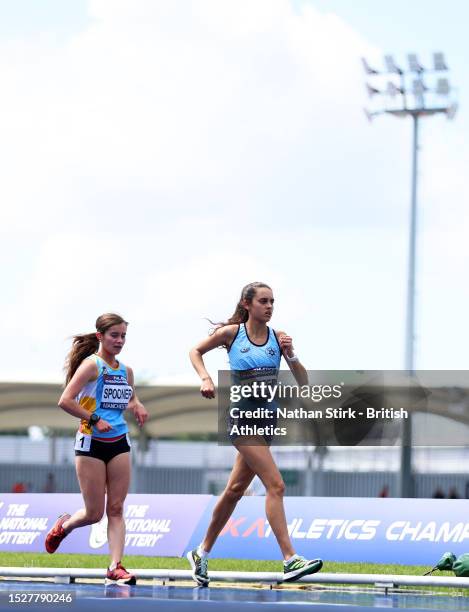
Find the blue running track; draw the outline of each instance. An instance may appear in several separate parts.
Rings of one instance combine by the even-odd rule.
[[[130,587],[113,585],[106,587],[102,584],[55,584],[50,582],[0,581],[0,612],[19,610],[34,612],[50,612],[55,609],[61,612],[249,612],[303,612],[306,604],[311,612],[351,612],[394,609],[418,612],[433,610],[456,611],[469,610],[469,596],[451,597],[444,595],[435,595],[356,593],[313,589],[289,590],[262,588],[242,588],[222,587],[202,588],[182,586],[139,585]],[[10,596],[16,593],[28,595],[42,592],[55,593],[73,593],[73,603],[9,603]]]

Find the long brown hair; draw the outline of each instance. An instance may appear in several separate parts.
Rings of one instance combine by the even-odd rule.
[[[213,334],[218,329],[227,325],[244,323],[248,322],[249,314],[248,310],[244,307],[243,302],[251,303],[258,289],[263,288],[271,289],[271,287],[262,282],[253,282],[243,287],[240,298],[236,306],[236,308],[232,316],[225,322],[220,322],[216,323],[209,321],[215,326],[210,333]]]
[[[99,348],[99,341],[95,333],[98,332],[104,334],[109,328],[115,325],[119,325],[123,323],[128,324],[120,315],[113,313],[106,313],[97,317],[96,324],[96,331],[91,333],[75,335],[72,341],[72,347],[66,359],[64,370],[66,375],[65,384],[68,384],[81,363],[85,358],[97,352]]]

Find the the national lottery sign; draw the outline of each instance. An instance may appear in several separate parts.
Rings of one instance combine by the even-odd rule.
[[[132,494],[127,497],[124,510],[124,517],[126,525],[125,548],[126,554],[156,556],[181,556],[193,532],[211,499],[210,495],[152,495]],[[82,496],[78,494],[0,494],[0,551],[33,552],[45,552],[44,543],[45,537],[59,515],[66,512],[71,514],[84,506]],[[59,552],[68,553],[89,553],[102,554],[108,552],[107,537],[107,519],[105,515],[100,522],[92,526],[86,526],[75,530],[61,543]]]

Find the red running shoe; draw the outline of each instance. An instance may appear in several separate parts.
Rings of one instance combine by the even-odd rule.
[[[51,554],[55,552],[59,546],[62,541],[67,535],[62,526],[64,522],[70,518],[70,514],[65,513],[59,516],[51,530],[48,533],[45,540],[45,547],[47,552]]]
[[[136,576],[130,573],[122,566],[121,562],[118,562],[116,567],[113,571],[108,568],[106,576],[106,584],[135,585],[136,583]]]

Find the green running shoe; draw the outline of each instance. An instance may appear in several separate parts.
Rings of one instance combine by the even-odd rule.
[[[284,582],[289,582],[294,581],[304,576],[318,572],[323,567],[323,561],[319,559],[308,560],[301,556],[296,555],[288,564],[284,562]]]
[[[197,549],[195,549],[189,552],[188,552],[186,556],[190,564],[193,571],[192,575],[193,579],[197,582],[199,586],[208,586],[210,579],[208,576],[208,558],[203,558],[197,553]]]

